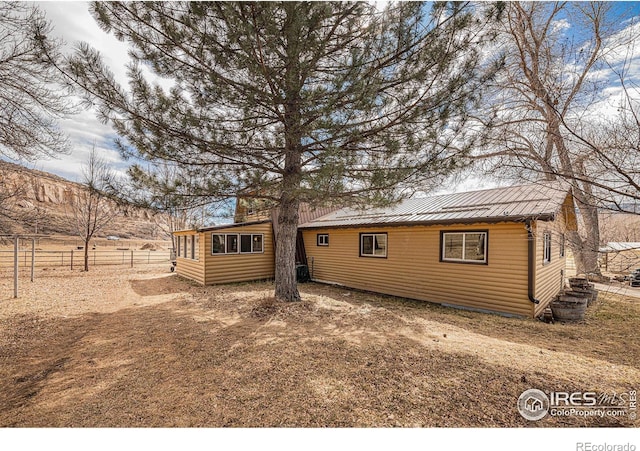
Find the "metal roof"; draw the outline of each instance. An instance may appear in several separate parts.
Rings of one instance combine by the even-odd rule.
[[[260,220],[247,222],[237,223],[228,223],[194,229],[187,229],[179,230],[172,232],[172,234],[183,233],[206,232],[219,230],[238,227],[248,226],[270,222],[271,222],[271,219]]]
[[[274,209],[270,218],[252,221],[237,223],[228,223],[194,229],[188,229],[175,231],[172,233],[183,233],[206,232],[214,231],[231,228],[248,226],[270,222],[277,221],[277,209]],[[299,208],[299,223],[308,222],[320,216],[325,215],[331,212],[336,211],[336,207],[324,207],[318,208],[312,207],[305,203],[302,203]]]
[[[547,182],[534,184],[433,196],[425,198],[407,199],[393,206],[385,208],[374,208],[366,210],[350,208],[344,208],[301,225],[300,228],[345,227],[380,225],[430,224],[441,224],[487,222],[519,221],[530,219],[552,220],[569,194],[568,186],[558,183]]]
[[[612,252],[619,252],[631,250],[635,250],[640,251],[640,242],[608,242],[606,246],[599,248],[599,252],[609,253]]]

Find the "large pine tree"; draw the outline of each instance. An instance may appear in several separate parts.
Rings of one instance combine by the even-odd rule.
[[[195,194],[214,197],[253,195],[278,209],[275,294],[279,300],[299,300],[295,277],[295,245],[299,203],[374,204],[392,202],[412,190],[429,190],[455,167],[464,148],[466,112],[478,83],[477,68],[480,25],[469,4],[395,2],[382,11],[367,2],[94,2],[90,9],[101,27],[132,46],[129,90],[119,87],[97,53],[87,45],[82,44],[65,69],[84,90],[89,101],[98,106],[103,119],[112,123],[124,140],[119,144],[123,153],[147,160],[169,162],[197,175],[202,183],[191,188]],[[146,81],[141,65],[174,82],[170,92]]]

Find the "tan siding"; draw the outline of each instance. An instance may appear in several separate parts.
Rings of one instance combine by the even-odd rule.
[[[313,229],[304,230],[303,235],[310,269],[315,280],[339,284],[355,288],[416,299],[525,316],[531,316],[532,308],[527,293],[527,234],[524,224],[505,223],[501,224],[476,224],[472,225]],[[440,262],[440,232],[453,230],[488,230],[488,265],[480,265]],[[359,257],[359,236],[360,232],[388,232],[388,258]],[[329,233],[329,247],[316,246],[317,233]]]
[[[274,256],[272,226],[269,222],[265,223],[204,232],[200,239],[204,247],[205,275],[205,284],[217,284],[274,278]],[[260,233],[264,234],[263,248],[264,252],[259,254],[211,254],[211,234],[231,234]]]
[[[535,298],[539,299],[540,303],[535,305],[534,316],[538,316],[560,291],[566,278],[566,253],[569,245],[565,242],[565,257],[560,257],[561,237],[566,234],[567,230],[576,226],[573,204],[570,196],[568,196],[555,221],[551,222],[536,221],[534,225],[534,232],[536,260],[535,275]],[[546,230],[551,234],[551,260],[548,264],[543,263],[544,249],[544,242],[543,235]]]
[[[204,284],[203,267],[198,261],[187,259],[182,258],[178,258],[177,261],[176,271],[178,275],[182,276],[195,281],[201,284]]]

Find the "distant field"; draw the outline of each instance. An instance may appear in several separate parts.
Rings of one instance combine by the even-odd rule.
[[[101,237],[91,240],[91,250],[95,246],[96,249],[108,249],[112,250],[117,249],[138,250],[147,245],[154,245],[157,250],[171,250],[171,240],[156,240],[130,239],[108,240],[103,237]],[[84,245],[83,240],[77,237],[61,235],[54,235],[49,237],[36,239],[36,248],[43,250],[66,250],[76,249],[80,246]],[[0,241],[0,249],[13,250],[13,241]],[[31,250],[31,240],[21,240],[20,249]]]
[[[92,239],[89,249],[89,266],[100,265],[120,265],[167,264],[170,259],[171,242],[164,240],[153,240],[131,239],[109,240],[105,238]],[[69,236],[53,236],[37,239],[35,245],[35,268],[54,268],[58,267],[79,268],[83,261],[84,255],[84,249],[82,240],[78,238]],[[12,270],[14,263],[14,247],[12,242],[0,242],[0,271]],[[19,243],[18,262],[19,268],[26,268],[31,266],[31,240],[27,239]]]

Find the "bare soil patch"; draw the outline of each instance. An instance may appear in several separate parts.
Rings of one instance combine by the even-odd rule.
[[[201,287],[163,271],[102,269],[89,273],[59,271],[40,276],[33,285],[24,281],[21,300],[10,299],[10,281],[0,279],[0,425],[7,427],[403,427],[636,426],[627,418],[546,418],[535,423],[524,420],[516,410],[516,399],[527,388],[564,391],[587,390],[618,393],[640,387],[639,303],[608,294],[590,308],[587,319],[581,324],[550,324],[442,308],[434,305],[315,284],[300,285],[303,302],[286,304],[273,301],[271,283]]]

